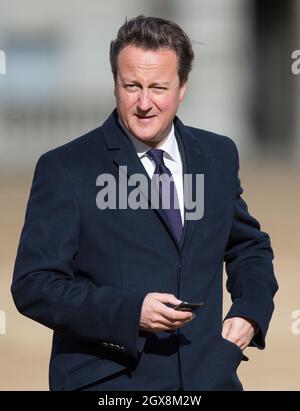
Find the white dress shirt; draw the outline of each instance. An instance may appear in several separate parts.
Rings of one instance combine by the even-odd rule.
[[[184,222],[184,204],[183,181],[182,163],[180,154],[174,131],[174,124],[172,124],[172,128],[169,134],[163,143],[159,148],[165,152],[163,156],[165,165],[171,171],[176,188],[177,192],[182,222]],[[122,127],[130,139],[135,148],[136,152],[142,163],[150,179],[152,179],[155,169],[155,165],[154,161],[147,156],[146,153],[151,147],[136,138],[125,128],[120,120],[119,121]]]

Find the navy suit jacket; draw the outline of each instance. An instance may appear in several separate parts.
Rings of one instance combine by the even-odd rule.
[[[12,288],[15,304],[21,313],[54,330],[50,369],[50,390],[98,389],[102,390],[241,390],[242,386],[235,372],[241,361],[247,359],[237,345],[222,338],[222,274],[224,261],[228,277],[227,284],[233,303],[226,317],[245,317],[257,322],[258,331],[250,344],[262,349],[269,322],[274,308],[273,297],[277,289],[272,266],[273,255],[268,235],[260,230],[259,224],[249,213],[241,196],[242,192],[238,176],[238,155],[234,143],[228,138],[209,132],[185,126],[176,116],[174,122],[176,135],[183,162],[183,173],[204,174],[204,216],[199,220],[185,222],[182,241],[179,245],[169,226],[163,210],[147,209],[99,209],[95,203],[99,188],[96,184],[97,177],[104,173],[113,174],[117,180],[120,165],[127,166],[128,176],[137,173],[147,174],[130,141],[118,124],[116,109],[102,126],[77,139],[41,156],[36,167],[16,260]],[[149,292],[174,293],[179,299],[194,302],[204,301],[204,306],[198,309],[196,319],[174,332],[146,332],[139,329],[140,312],[144,298]]]

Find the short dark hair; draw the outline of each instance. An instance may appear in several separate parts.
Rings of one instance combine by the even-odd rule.
[[[110,61],[112,71],[115,82],[117,77],[117,61],[120,51],[128,45],[132,45],[147,50],[156,50],[162,48],[168,48],[174,50],[176,54],[178,63],[178,74],[181,87],[187,81],[189,73],[192,68],[192,62],[194,58],[194,54],[190,40],[186,33],[174,22],[160,18],[154,17],[147,17],[140,15],[135,18],[126,21],[119,29],[116,39],[111,41],[110,48]]]

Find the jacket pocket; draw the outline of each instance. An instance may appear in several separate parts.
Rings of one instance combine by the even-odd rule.
[[[225,338],[221,336],[221,338],[224,344],[231,348],[232,349],[237,351],[235,352],[238,352],[241,358],[241,361],[248,361],[249,359],[243,352],[239,346]]]
[[[113,375],[127,368],[125,365],[103,358],[96,358],[88,361],[70,370],[66,377],[64,388],[67,391],[79,389],[83,387],[100,381],[105,378]]]

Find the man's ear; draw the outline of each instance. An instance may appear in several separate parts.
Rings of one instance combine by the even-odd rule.
[[[180,93],[179,100],[180,102],[184,99],[186,91],[187,85],[187,80],[180,88]]]
[[[117,92],[116,90],[117,86],[117,80],[115,76],[113,76],[114,88],[114,95],[116,99],[117,95],[116,97]]]

